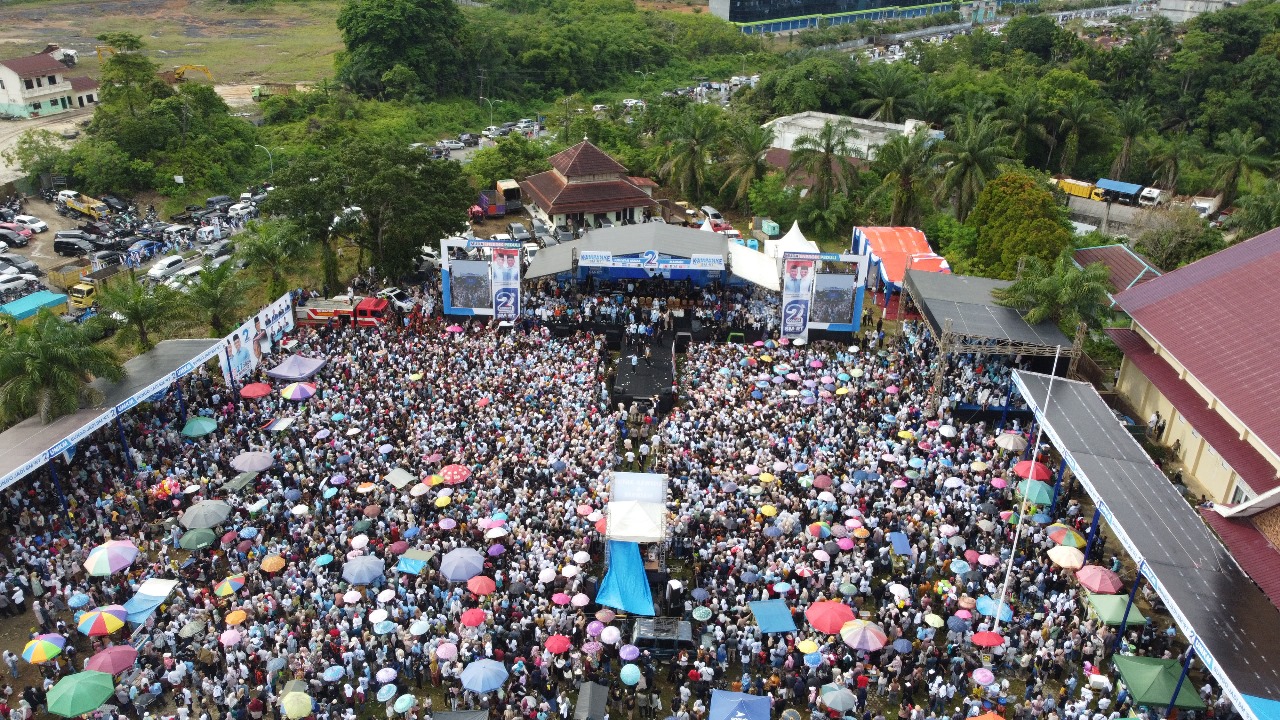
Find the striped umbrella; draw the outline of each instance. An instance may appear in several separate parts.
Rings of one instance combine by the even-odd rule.
[[[94,547],[84,563],[84,567],[91,576],[108,576],[130,566],[140,552],[132,542],[125,540],[113,540]]]
[[[308,399],[315,394],[317,388],[314,383],[296,382],[298,383],[291,383],[281,390],[281,396],[289,400],[300,401]]]
[[[108,635],[124,627],[128,612],[120,605],[111,605],[94,609],[83,614],[77,624],[77,629],[82,633],[92,637]]]
[[[873,651],[880,649],[887,643],[888,639],[884,630],[874,623],[856,619],[844,624],[840,630],[840,635],[847,645],[855,649]]]
[[[1077,548],[1083,548],[1086,544],[1085,538],[1073,528],[1067,525],[1059,523],[1051,524],[1047,529],[1049,538],[1054,542],[1059,545]]]
[[[47,662],[60,654],[65,646],[66,640],[61,634],[40,634],[26,644],[22,652],[23,659],[31,663],[36,664]]]
[[[216,584],[214,590],[216,596],[223,597],[232,595],[245,585],[246,579],[244,574],[237,574],[228,577]]]

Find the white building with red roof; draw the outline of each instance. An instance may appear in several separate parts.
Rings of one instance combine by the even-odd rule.
[[[51,50],[33,55],[0,61],[0,113],[25,118],[46,116],[91,106],[97,102],[98,83],[86,77],[69,78],[64,74],[68,67],[57,58],[57,46],[50,46]]]

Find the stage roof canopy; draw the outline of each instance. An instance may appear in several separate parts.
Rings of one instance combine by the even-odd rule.
[[[661,223],[638,224],[591,230],[582,239],[540,250],[533,259],[525,275],[526,279],[571,272],[574,250],[606,251],[616,255],[632,255],[652,250],[664,255],[687,258],[693,254],[726,256],[728,239],[723,235]]]
[[[984,278],[913,270],[906,270],[904,287],[918,307],[935,338],[940,338],[946,331],[966,341],[991,341],[1008,346],[1010,350],[1062,347],[1064,356],[1073,352],[1071,341],[1052,323],[1028,324],[1017,310],[997,304],[991,291],[1008,286],[1011,282]]]

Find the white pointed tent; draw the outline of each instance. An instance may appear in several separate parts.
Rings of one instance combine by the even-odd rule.
[[[786,252],[819,253],[820,249],[814,242],[807,239],[799,228],[798,221],[794,221],[790,230],[777,240],[766,240],[765,245],[765,254],[775,259],[780,269],[783,256]]]
[[[664,503],[629,501],[611,501],[607,507],[606,536],[608,540],[641,543],[662,542],[666,537],[666,508]]]

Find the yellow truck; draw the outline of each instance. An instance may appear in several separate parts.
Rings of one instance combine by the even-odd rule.
[[[1063,177],[1053,178],[1052,182],[1067,194],[1073,196],[1102,201],[1102,192],[1094,184]]]
[[[64,290],[68,290],[75,285],[81,282],[82,276],[91,271],[91,264],[88,258],[81,258],[59,266],[48,271],[47,282],[49,286]]]
[[[69,197],[65,199],[65,203],[68,209],[82,216],[93,218],[95,220],[102,220],[106,218],[109,212],[107,205],[100,201],[82,194],[80,194],[75,197]]]
[[[69,305],[76,310],[85,310],[95,305],[98,301],[99,290],[109,285],[129,278],[131,274],[124,265],[113,265],[84,275],[79,282],[71,286],[67,291]]]

